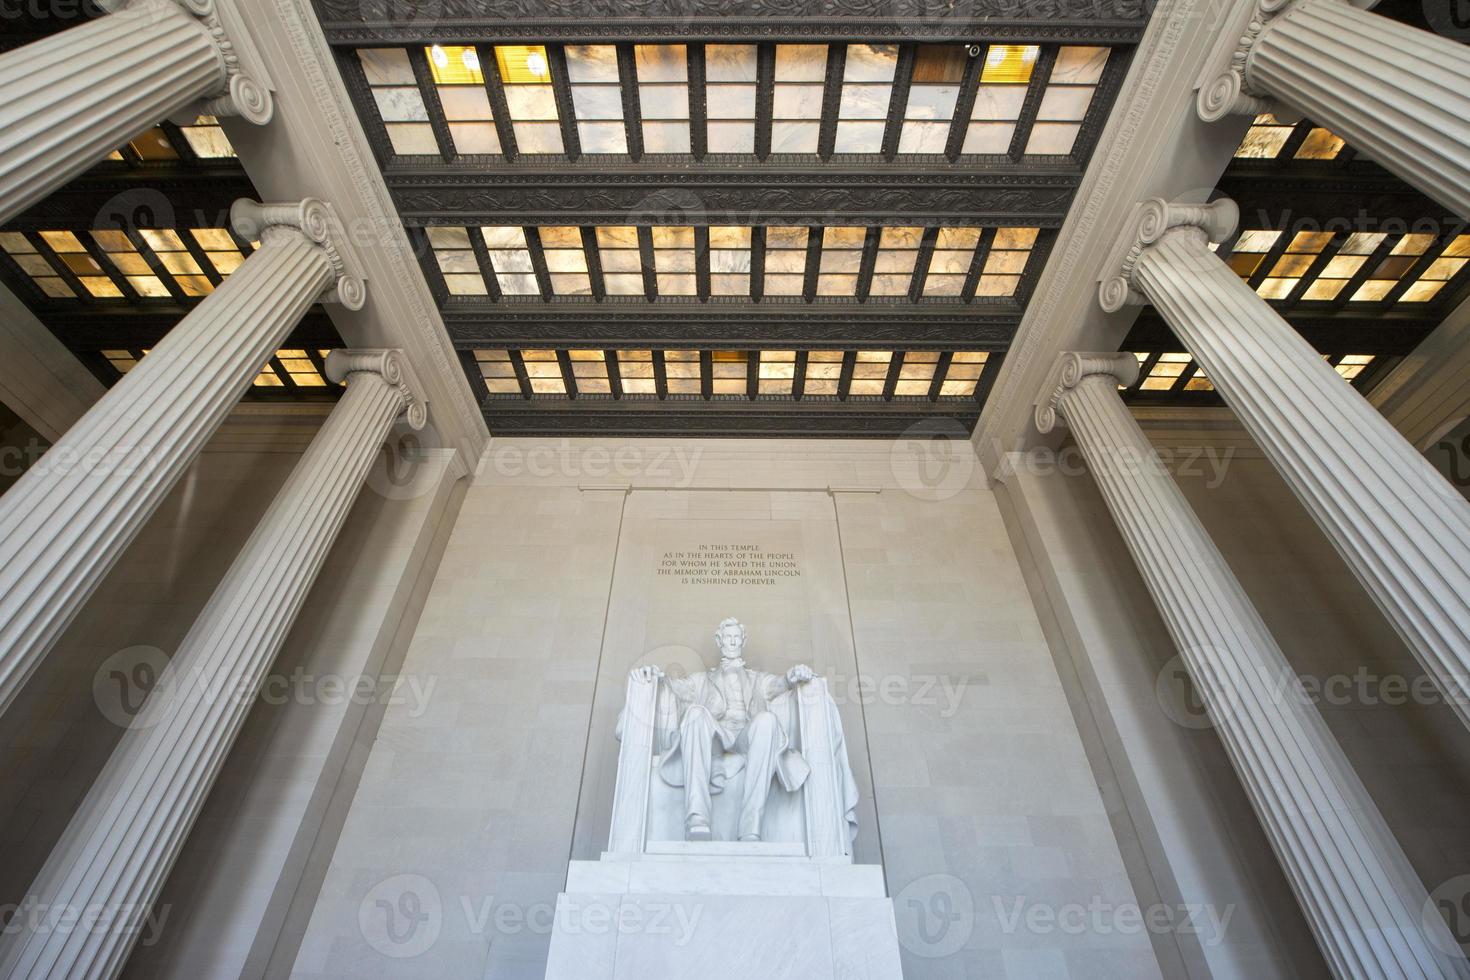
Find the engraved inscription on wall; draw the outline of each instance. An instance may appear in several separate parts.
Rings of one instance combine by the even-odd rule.
[[[794,553],[768,550],[761,544],[706,543],[697,545],[693,550],[662,552],[656,572],[658,576],[676,580],[680,585],[770,586],[802,576],[801,564]]]

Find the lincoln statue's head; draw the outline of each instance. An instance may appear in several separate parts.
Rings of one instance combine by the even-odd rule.
[[[741,659],[746,639],[746,629],[737,619],[730,617],[720,622],[716,630],[715,637],[722,661]]]

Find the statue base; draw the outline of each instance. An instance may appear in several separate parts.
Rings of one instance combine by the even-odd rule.
[[[702,980],[739,980],[787,978],[794,980],[902,980],[893,904],[886,895],[881,867],[853,864],[846,858],[809,858],[800,844],[714,842],[652,842],[645,854],[603,854],[600,861],[571,861],[566,890],[558,896],[546,980],[646,980],[687,977]]]

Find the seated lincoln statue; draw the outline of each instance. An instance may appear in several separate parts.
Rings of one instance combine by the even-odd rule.
[[[752,669],[742,659],[748,632],[738,620],[729,617],[720,623],[715,633],[720,655],[719,666],[685,677],[666,677],[657,666],[639,666],[631,672],[632,683],[657,683],[652,739],[658,776],[668,786],[683,789],[684,837],[690,841],[709,840],[712,836],[712,797],[738,782],[737,840],[750,842],[762,840],[762,820],[776,783],[784,793],[796,793],[807,783],[813,765],[823,766],[841,811],[831,815],[837,824],[848,827],[847,844],[854,829],[857,789],[850,771],[834,704],[823,688],[818,692],[822,703],[805,708],[822,720],[821,744],[828,747],[820,759],[805,759],[799,747],[801,699],[798,686],[813,680],[813,671],[806,665],[793,666],[783,676]],[[618,736],[622,738],[626,718],[619,716]]]

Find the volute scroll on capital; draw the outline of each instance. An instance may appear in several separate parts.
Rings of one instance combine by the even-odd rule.
[[[1221,242],[1234,230],[1239,220],[1239,208],[1233,200],[1221,198],[1207,204],[1171,203],[1158,197],[1138,204],[1104,264],[1099,287],[1099,302],[1105,312],[1112,313],[1127,305],[1141,305],[1147,300],[1133,288],[1133,275],[1144,249],[1155,244],[1175,229],[1194,228],[1201,230],[1209,242]]]
[[[1059,399],[1088,376],[1105,375],[1111,382],[1127,387],[1135,383],[1139,373],[1139,362],[1131,352],[1062,352],[1053,366],[1042,389],[1042,395],[1035,405],[1034,418],[1038,431],[1043,434],[1049,433],[1060,423],[1065,424],[1058,410]]]
[[[427,422],[427,403],[423,396],[423,389],[402,351],[395,349],[335,349],[328,354],[325,365],[327,379],[334,383],[341,383],[354,373],[371,373],[380,375],[385,383],[397,390],[403,399],[404,418],[412,429],[421,431]]]
[[[1232,114],[1256,115],[1268,112],[1284,123],[1293,124],[1301,120],[1301,113],[1266,92],[1258,91],[1252,82],[1252,60],[1263,37],[1288,22],[1294,12],[1311,3],[1343,3],[1366,10],[1376,5],[1377,0],[1253,0],[1245,12],[1225,27],[1219,44],[1215,47],[1197,84],[1196,110],[1200,118],[1207,122],[1216,122]]]
[[[336,275],[334,286],[322,299],[326,302],[336,302],[351,310],[360,310],[366,302],[366,284],[360,261],[333,207],[329,204],[314,198],[288,203],[263,203],[243,198],[235,201],[230,212],[231,227],[242,236],[258,241],[270,227],[289,227],[299,232],[325,251]]]
[[[273,83],[255,46],[244,21],[234,5],[237,0],[96,0],[99,7],[111,14],[126,9],[179,9],[198,20],[209,35],[219,57],[224,83],[219,90],[172,116],[170,120],[180,125],[191,125],[199,115],[237,116],[259,126],[270,122],[274,113]]]

